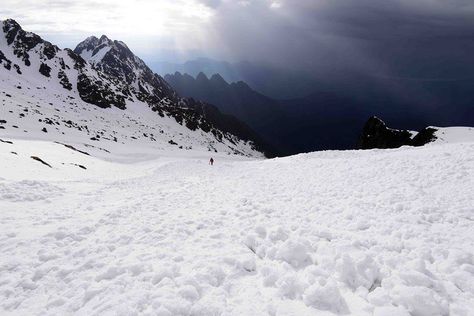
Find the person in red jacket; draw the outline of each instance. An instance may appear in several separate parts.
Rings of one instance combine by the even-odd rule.
[[[214,159],[211,157],[209,161],[209,164],[212,166],[214,162]]]

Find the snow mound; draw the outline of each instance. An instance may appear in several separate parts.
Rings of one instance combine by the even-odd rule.
[[[45,200],[50,197],[57,196],[61,195],[62,189],[43,181],[22,180],[22,181],[8,183],[0,180],[0,200],[16,202]]]

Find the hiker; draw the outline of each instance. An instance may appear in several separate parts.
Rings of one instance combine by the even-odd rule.
[[[214,162],[214,159],[211,157],[209,161],[209,164],[212,166]]]

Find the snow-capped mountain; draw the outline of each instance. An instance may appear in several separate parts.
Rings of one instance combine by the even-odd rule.
[[[213,106],[190,99],[181,98],[162,78],[151,71],[142,60],[135,56],[123,42],[109,40],[105,35],[100,38],[90,37],[78,45],[75,50],[61,49],[33,33],[24,31],[18,23],[10,19],[0,22],[0,67],[1,115],[0,134],[17,137],[67,141],[90,145],[94,141],[102,143],[100,147],[109,148],[115,144],[150,145],[150,150],[183,150],[187,149],[238,154],[249,156],[261,156],[258,139],[251,129],[233,117],[222,114]]]
[[[149,67],[139,58],[132,53],[125,43],[118,41],[112,41],[103,34],[99,39],[94,36],[89,37],[78,45],[74,51],[76,53],[91,64],[92,68],[105,74],[114,79],[114,83],[118,86],[125,97],[134,98],[154,106],[170,105],[181,101],[176,93],[166,82],[163,78],[153,73]]]

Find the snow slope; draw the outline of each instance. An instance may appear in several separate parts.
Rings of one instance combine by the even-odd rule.
[[[155,157],[167,152],[205,151],[213,154],[217,151],[226,153],[257,157],[264,157],[261,153],[253,149],[251,142],[245,142],[232,135],[233,143],[227,138],[218,139],[211,133],[206,133],[200,129],[193,131],[182,125],[177,123],[173,117],[166,116],[162,117],[153,112],[146,104],[137,100],[129,104],[126,111],[113,107],[105,109],[88,104],[81,100],[73,93],[69,94],[50,86],[43,89],[43,84],[31,84],[31,77],[16,76],[0,69],[0,138],[7,137],[55,141],[67,143],[85,151],[97,151],[96,155],[110,151],[117,154],[137,156],[147,159],[151,156]]]
[[[213,167],[207,165],[208,154],[188,150],[188,157],[181,156],[182,152],[167,152],[167,156],[151,160],[123,163],[122,154],[105,154],[107,160],[78,152],[57,143],[1,138],[0,147],[0,315],[358,315],[397,316],[474,315],[474,142],[435,144],[417,148],[407,147],[392,150],[336,151],[321,152],[270,160],[253,160],[221,154]],[[30,158],[38,156],[52,168]]]
[[[33,33],[24,31],[14,20],[0,21],[0,136],[30,139],[39,139],[72,143],[84,150],[92,146],[115,152],[134,153],[130,148],[145,148],[156,156],[162,151],[180,151],[193,150],[234,154],[257,157],[263,156],[256,148],[252,142],[243,140],[233,134],[217,128],[193,106],[203,106],[208,113],[212,110],[206,105],[179,98],[164,82],[162,78],[152,73],[146,65],[127,48],[127,58],[121,60],[113,54],[115,71],[138,70],[133,67],[141,66],[139,74],[134,83],[141,87],[147,86],[150,93],[135,91],[136,95],[123,91],[134,88],[121,78],[106,74],[94,68],[95,64],[90,64],[68,49],[61,50]],[[123,46],[121,42],[115,42],[114,47]],[[219,119],[219,113],[214,113]]]

